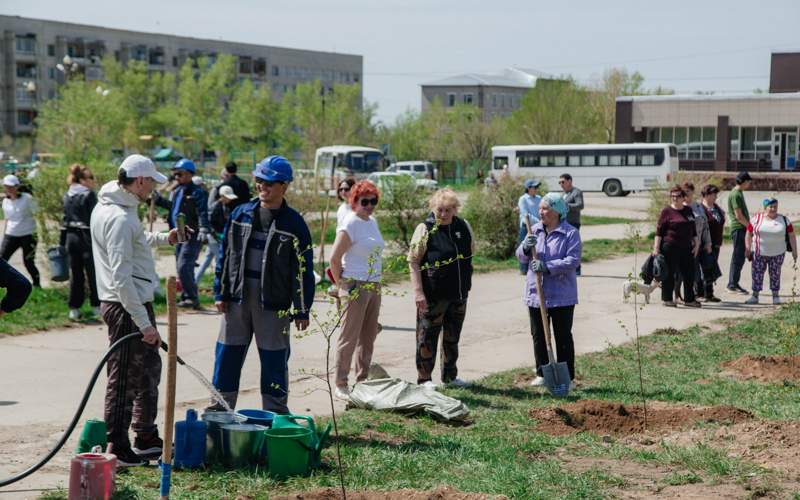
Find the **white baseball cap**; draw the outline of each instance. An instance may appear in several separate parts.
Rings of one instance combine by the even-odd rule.
[[[222,185],[219,189],[219,195],[228,199],[233,200],[238,199],[238,197],[234,192],[232,187],[228,185]]]
[[[202,176],[196,175],[192,177],[192,181],[194,185],[200,186],[204,184],[204,180]]]
[[[8,174],[10,175],[6,175],[3,179],[3,185],[5,186],[14,187],[20,185],[20,181],[17,176],[16,176],[12,174]]]
[[[153,162],[148,158],[142,155],[134,154],[127,157],[119,167],[126,172],[126,176],[130,178],[141,177],[149,177],[153,179],[158,183],[163,184],[169,179],[164,175],[158,172]]]

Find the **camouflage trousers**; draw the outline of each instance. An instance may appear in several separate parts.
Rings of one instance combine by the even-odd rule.
[[[419,384],[430,380],[434,368],[440,334],[443,330],[442,344],[441,379],[443,383],[449,383],[457,377],[457,361],[459,353],[458,346],[463,323],[465,317],[467,300],[454,300],[442,299],[428,302],[428,308],[426,313],[417,315],[416,342],[416,362]]]
[[[105,398],[104,418],[107,426],[108,441],[114,444],[114,449],[126,449],[130,447],[128,428],[132,426],[135,433],[141,436],[157,434],[156,420],[158,399],[158,386],[160,381],[162,364],[157,346],[145,343],[140,339],[134,339],[127,342],[111,355],[107,363],[107,375],[108,379]],[[138,331],[131,317],[121,304],[116,302],[101,302],[101,311],[103,319],[108,326],[109,343],[112,344],[126,335]],[[155,326],[155,316],[151,303],[146,306],[151,321]]]

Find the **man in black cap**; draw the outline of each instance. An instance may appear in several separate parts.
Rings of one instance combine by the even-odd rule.
[[[749,223],[749,214],[743,192],[749,188],[752,180],[748,172],[742,171],[736,177],[736,185],[732,190],[728,198],[728,211],[731,221],[731,237],[733,248],[729,273],[729,281],[727,287],[729,291],[749,294],[739,284],[742,268],[745,262],[745,244],[746,230]]]

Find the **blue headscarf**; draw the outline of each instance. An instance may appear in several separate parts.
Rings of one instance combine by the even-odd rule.
[[[567,216],[568,208],[562,193],[556,192],[549,192],[542,198],[541,203],[546,203],[553,210],[559,213],[560,217],[560,220],[564,220]]]

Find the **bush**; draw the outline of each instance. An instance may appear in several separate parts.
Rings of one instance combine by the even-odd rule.
[[[654,227],[658,220],[663,209],[668,206],[670,202],[669,195],[669,189],[676,184],[682,184],[685,182],[691,182],[695,187],[695,201],[701,201],[701,197],[700,193],[706,184],[714,184],[721,189],[725,189],[722,177],[714,173],[708,172],[679,172],[676,177],[675,182],[667,184],[662,184],[648,191],[649,201],[647,212],[648,216],[648,220]]]
[[[502,260],[512,256],[517,246],[518,230],[518,220],[517,203],[520,196],[524,191],[523,180],[506,176],[502,176],[497,185],[474,191],[469,195],[463,211],[463,217],[471,224],[476,240],[476,251],[487,258]]]
[[[430,193],[422,188],[418,187],[414,178],[410,176],[402,175],[395,177],[390,177],[391,181],[384,183],[381,187],[381,199],[380,203],[381,219],[385,221],[387,226],[384,232],[397,235],[396,242],[404,254],[410,249],[411,238],[417,225],[423,221],[427,208],[427,202]]]

